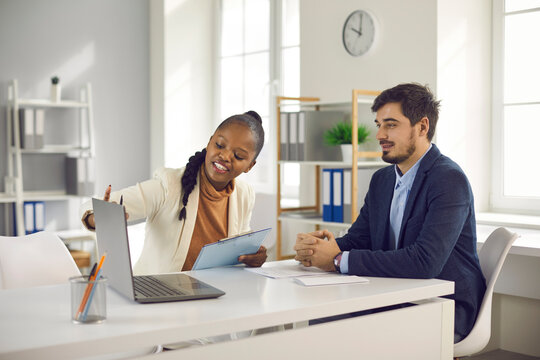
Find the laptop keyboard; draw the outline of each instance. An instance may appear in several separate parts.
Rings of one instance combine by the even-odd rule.
[[[137,276],[133,278],[134,280],[134,288],[136,295],[142,295],[148,297],[159,297],[166,296],[183,295],[184,293],[176,289],[171,288],[163,282],[159,280],[152,276]]]

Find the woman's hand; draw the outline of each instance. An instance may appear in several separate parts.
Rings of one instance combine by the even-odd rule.
[[[91,229],[95,229],[95,219],[94,214],[95,213],[91,212],[83,220],[84,223]],[[111,192],[112,188],[110,184],[106,189],[103,199],[103,200],[108,202],[110,199]],[[126,212],[126,220],[127,218],[128,220],[129,216]]]
[[[245,264],[249,267],[259,267],[263,265],[267,258],[267,249],[263,246],[261,246],[255,254],[243,255],[242,255],[238,257],[238,261]]]

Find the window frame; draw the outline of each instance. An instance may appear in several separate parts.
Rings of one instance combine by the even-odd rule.
[[[282,27],[283,5],[282,1],[269,0],[270,11],[269,32],[269,70],[268,125],[268,129],[267,140],[264,146],[265,150],[269,151],[268,164],[257,164],[255,168],[262,165],[268,168],[270,174],[275,174],[275,170],[277,165],[277,140],[276,136],[277,130],[277,125],[275,120],[277,115],[275,97],[283,93],[282,68],[282,49],[292,47],[282,45]],[[222,0],[216,2],[215,11],[216,29],[215,40],[215,47],[216,51],[214,68],[215,74],[214,99],[214,117],[216,126],[222,121],[220,113],[221,109],[221,63],[222,57],[221,52]],[[250,184],[254,189],[256,193],[275,194],[277,191],[277,183],[275,175],[269,177],[264,181],[256,181],[249,179]],[[289,189],[293,192],[297,193],[299,189]],[[243,52],[243,56],[247,55]]]
[[[493,0],[492,17],[493,34],[492,39],[492,85],[492,156],[492,178],[490,202],[492,211],[501,212],[509,212],[536,215],[540,215],[540,198],[534,197],[527,197],[509,196],[504,194],[504,179],[505,175],[504,152],[504,116],[505,106],[510,106],[504,102],[504,67],[505,35],[505,22],[506,16],[518,13],[531,12],[526,10],[522,11],[505,12],[505,0]]]

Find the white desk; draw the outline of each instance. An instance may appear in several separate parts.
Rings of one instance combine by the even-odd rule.
[[[178,358],[201,359],[214,357],[222,359],[256,358],[260,359],[295,358],[335,358],[337,353],[359,355],[364,358],[391,359],[452,359],[454,306],[453,301],[436,297],[453,293],[453,283],[434,279],[429,280],[370,278],[370,283],[309,287],[304,287],[288,279],[269,279],[235,267],[197,271],[190,274],[225,291],[226,295],[216,299],[158,304],[135,304],[122,297],[110,288],[107,294],[108,312],[106,323],[96,325],[77,325],[70,322],[70,294],[68,284],[64,285],[0,291],[0,359],[67,359],[132,350],[136,346],[144,347],[271,326],[408,302],[420,302],[420,305],[325,324],[278,332],[237,340],[157,354],[147,357],[157,359]],[[264,266],[276,266],[275,262]]]

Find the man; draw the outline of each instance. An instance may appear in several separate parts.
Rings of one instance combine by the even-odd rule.
[[[415,278],[438,278],[455,282],[455,294],[449,297],[455,299],[455,333],[454,342],[458,342],[470,332],[474,324],[485,290],[485,280],[481,271],[476,250],[476,226],[472,191],[466,176],[458,165],[440,152],[436,146],[431,143],[438,118],[439,103],[427,87],[412,83],[399,85],[381,93],[375,100],[371,110],[376,113],[377,138],[382,149],[382,160],[395,165],[378,170],[373,176],[360,214],[345,236],[337,239],[327,230],[318,231],[308,234],[298,234],[295,246],[297,260],[308,266],[315,266],[325,270],[364,276]]]

